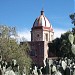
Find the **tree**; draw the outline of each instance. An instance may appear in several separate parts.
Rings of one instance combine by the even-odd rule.
[[[61,35],[60,39],[61,37],[61,43],[60,50],[62,53],[64,58],[64,56],[70,57],[72,54],[71,47],[71,43],[69,41],[68,37],[71,32],[69,31],[67,32],[62,35]]]
[[[51,52],[56,56],[60,57],[61,56],[61,52],[59,48],[60,48],[61,44],[61,39],[60,38],[56,38],[56,39],[52,41],[53,42],[49,44],[49,52]]]
[[[6,31],[4,31],[6,33],[0,34],[5,36],[7,34],[7,38],[4,37],[3,36],[0,38],[0,55],[2,55],[3,60],[6,60],[7,62],[11,62],[12,59],[16,59],[18,64],[19,64],[21,73],[24,67],[25,66],[27,70],[27,74],[29,72],[29,68],[31,66],[31,62],[33,61],[31,59],[28,53],[29,53],[29,46],[27,42],[25,44],[21,45],[17,43],[15,39],[12,38],[8,38],[9,37],[7,33],[8,33],[7,30]],[[9,29],[8,26],[7,29]],[[5,35],[4,34],[5,34]]]
[[[52,45],[50,46],[49,47],[49,51],[53,52],[56,56],[61,57],[63,57],[68,56],[66,57],[74,56],[71,50],[71,43],[70,43],[68,38],[69,34],[73,32],[74,34],[74,30],[70,31],[65,32],[67,33],[62,34],[60,38],[57,38],[52,41]]]
[[[15,38],[17,36],[16,29],[15,27],[9,27],[5,25],[0,25],[0,37],[5,38],[9,38],[13,35]]]

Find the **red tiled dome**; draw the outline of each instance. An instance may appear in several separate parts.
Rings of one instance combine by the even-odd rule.
[[[42,26],[47,27],[51,27],[51,25],[48,19],[45,17],[44,12],[42,9],[41,14],[37,19],[36,17],[36,20],[34,22],[33,27]]]

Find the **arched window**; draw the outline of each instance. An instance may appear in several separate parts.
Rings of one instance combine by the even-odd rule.
[[[48,34],[47,33],[45,34],[46,40],[47,42],[48,40]]]
[[[53,35],[51,35],[51,42],[53,39]]]

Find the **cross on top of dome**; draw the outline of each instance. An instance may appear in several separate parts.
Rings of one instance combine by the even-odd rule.
[[[42,8],[41,13],[41,15],[44,15],[44,10]]]

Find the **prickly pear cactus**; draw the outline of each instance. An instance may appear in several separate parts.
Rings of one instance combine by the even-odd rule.
[[[73,44],[72,43],[71,49],[73,54],[75,55],[75,45]]]
[[[69,34],[68,38],[69,38],[70,43],[73,44],[74,40],[74,38],[73,34]]]
[[[72,52],[75,56],[75,48],[74,39],[74,35],[73,34],[69,34],[69,36],[68,37],[70,42],[72,46],[71,47]]]

